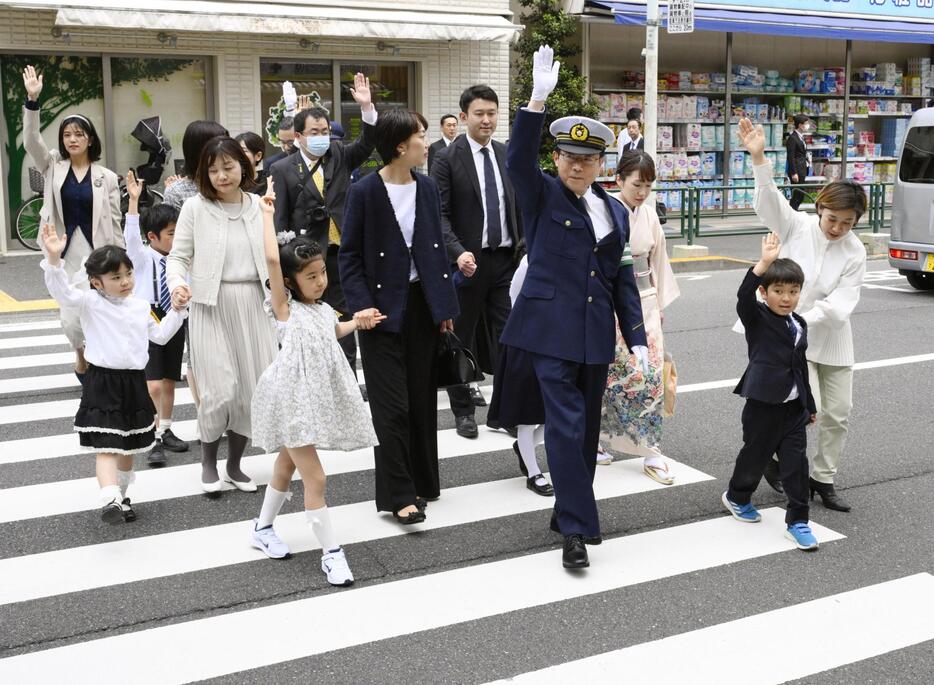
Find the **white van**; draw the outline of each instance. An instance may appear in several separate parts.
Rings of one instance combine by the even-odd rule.
[[[889,264],[906,277],[910,285],[919,290],[934,290],[934,106],[915,111],[909,122],[898,163],[893,199],[891,234],[889,245]]]

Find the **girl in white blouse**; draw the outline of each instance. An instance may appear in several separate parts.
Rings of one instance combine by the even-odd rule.
[[[808,360],[810,383],[819,413],[818,445],[810,476],[811,497],[818,493],[825,507],[847,512],[851,508],[835,493],[834,480],[845,444],[852,405],[852,382],[854,355],[850,317],[859,300],[866,263],[866,253],[860,239],[851,231],[867,208],[867,195],[859,184],[848,180],[832,182],[821,189],[815,200],[816,216],[794,210],[772,180],[772,169],[764,154],[765,138],[761,127],[744,118],[739,124],[739,133],[745,147],[751,154],[756,184],[754,207],[758,217],[768,229],[778,235],[782,243],[781,256],[795,259],[806,275],[797,310],[808,323]],[[777,463],[772,460],[765,475],[769,484],[778,490]]]
[[[97,248],[87,258],[85,266],[91,288],[88,292],[70,285],[61,257],[67,243],[67,236],[58,236],[54,224],[44,224],[40,237],[47,257],[41,263],[47,288],[62,308],[76,313],[86,338],[85,356],[89,365],[74,426],[81,446],[87,450],[97,452],[96,471],[101,490],[102,520],[111,523],[134,520],[135,516],[125,492],[133,480],[133,454],[150,451],[155,443],[155,408],[148,392],[144,370],[148,360],[149,341],[163,346],[181,327],[188,312],[171,311],[159,322],[152,316],[149,302],[133,297],[134,282],[132,262],[123,248],[112,246]]]

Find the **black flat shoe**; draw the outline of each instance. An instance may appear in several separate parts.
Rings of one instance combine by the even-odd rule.
[[[456,428],[456,432],[459,436],[471,439],[474,439],[478,437],[478,428],[474,417],[470,416],[455,416]]]
[[[161,440],[164,449],[173,452],[185,452],[189,450],[189,444],[179,438],[168,428],[162,435]]]
[[[415,505],[419,512],[424,512],[427,508],[428,504],[428,500],[420,497],[416,497]]]
[[[131,522],[136,520],[137,516],[135,512],[131,506],[131,502],[129,498],[124,498],[121,504],[123,519],[126,522]]]
[[[150,468],[158,468],[164,466],[167,462],[166,456],[165,456],[163,443],[159,440],[156,440],[155,444],[147,456],[147,463]]]
[[[487,402],[481,391],[476,387],[470,386],[469,389],[470,400],[475,407],[480,407],[487,406]]]
[[[513,450],[517,457],[520,471],[524,477],[528,477],[528,471],[521,454],[517,440],[513,444]]]
[[[556,515],[553,511],[549,526],[551,531],[561,534],[561,531],[558,525]],[[602,536],[598,536],[596,537],[584,537],[585,543],[591,545],[600,545],[602,542]]]
[[[412,512],[404,516],[401,515],[396,512],[393,512],[393,516],[401,525],[408,525],[420,523],[426,521],[426,516],[424,512],[419,510],[420,511]]]
[[[115,524],[124,522],[124,517],[123,510],[119,501],[114,499],[101,509],[101,520],[109,524]]]
[[[584,568],[589,567],[589,559],[583,535],[574,534],[565,537],[562,559],[563,568],[571,569]]]
[[[769,486],[779,494],[784,494],[784,489],[780,477],[778,462],[774,459],[770,458],[768,461],[763,475]]]
[[[849,512],[852,508],[848,504],[837,495],[833,484],[827,484],[819,482],[809,477],[810,500],[813,501],[815,493],[819,495],[825,508],[843,512]]]
[[[543,476],[539,475],[527,478],[526,485],[528,489],[542,496],[553,496],[554,494],[553,486],[545,480]]]

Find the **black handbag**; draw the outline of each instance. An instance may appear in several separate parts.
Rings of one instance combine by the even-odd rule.
[[[438,367],[437,386],[440,388],[455,385],[461,385],[484,380],[484,376],[472,352],[464,346],[457,336],[451,331],[443,332],[438,352]]]

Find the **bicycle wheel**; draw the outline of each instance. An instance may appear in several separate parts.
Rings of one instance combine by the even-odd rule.
[[[35,196],[24,203],[17,212],[15,224],[17,240],[26,248],[33,251],[40,251],[41,247],[39,244],[40,212],[43,205],[43,196]]]

